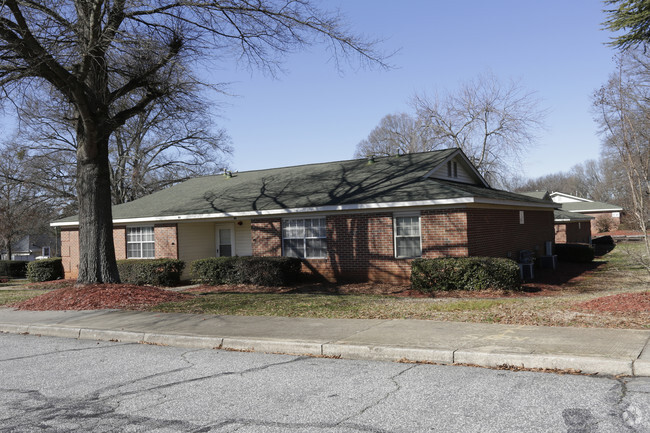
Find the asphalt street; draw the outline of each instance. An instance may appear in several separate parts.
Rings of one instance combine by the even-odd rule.
[[[24,335],[0,334],[0,432],[64,431],[125,432],[414,432],[425,431],[460,432],[650,432],[650,378],[620,378],[509,371],[480,368],[309,357],[203,349],[188,349],[143,344],[104,342]]]

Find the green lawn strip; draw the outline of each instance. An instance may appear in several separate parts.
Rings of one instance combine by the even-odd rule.
[[[41,295],[46,292],[43,290],[0,290],[0,306],[2,306],[19,302]]]
[[[428,319],[436,318],[439,314],[462,311],[487,311],[501,304],[514,302],[510,299],[489,300],[481,299],[471,299],[465,300],[451,299],[417,299],[376,296],[303,294],[244,294],[222,293],[197,296],[187,301],[161,304],[152,308],[153,311],[209,314],[280,316],[289,317],[391,319],[405,318]]]
[[[9,279],[8,281],[4,282],[0,282],[0,287],[19,287],[26,286],[30,282],[26,279]]]

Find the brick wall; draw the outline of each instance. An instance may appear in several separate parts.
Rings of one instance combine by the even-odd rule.
[[[595,213],[584,213],[582,214],[596,217],[590,223],[592,236],[596,236],[600,233],[597,226],[599,218],[607,218],[611,223],[610,231],[616,231],[620,225],[620,217],[612,217],[612,212],[597,212]]]
[[[121,260],[126,259],[126,226],[113,226],[113,239],[115,251],[116,259]]]
[[[422,257],[426,258],[449,257],[461,257],[468,256],[467,220],[467,212],[464,208],[457,210],[445,210],[423,211],[421,215]]]
[[[410,276],[410,261],[405,259],[395,259],[394,254],[393,227],[392,213],[384,214],[367,214],[337,215],[327,217],[327,259],[308,259],[304,261],[303,270],[335,281],[403,281]]]
[[[165,258],[178,259],[178,235],[177,224],[158,224],[154,225],[155,255],[156,258]]]
[[[77,228],[61,228],[61,248],[62,262],[64,269],[66,279],[75,279],[78,277],[79,255],[79,233]]]
[[[62,262],[65,273],[65,278],[73,279],[78,277],[79,257],[79,237],[78,228],[63,228],[61,231],[61,248]],[[177,224],[158,224],[154,226],[155,254],[156,258],[178,258]],[[118,260],[126,259],[126,226],[115,226],[113,229],[113,236],[116,258]]]
[[[591,237],[591,225],[590,221],[585,221],[583,222],[575,222],[555,225],[555,243],[590,243]]]
[[[253,256],[282,256],[282,230],[281,219],[276,219],[252,220],[251,223],[252,250]]]
[[[538,256],[545,256],[545,242],[555,240],[553,211],[536,211],[528,210],[524,211],[524,224],[520,224],[519,210],[491,209],[468,209],[468,251],[471,256],[509,257],[517,259],[520,250],[531,250]]]
[[[394,257],[393,213],[329,215],[326,219],[327,229],[327,258],[319,259],[304,259],[303,264],[304,272],[333,281],[362,281],[407,282],[410,275],[410,259],[399,259]],[[467,220],[465,210],[438,210],[421,212],[421,224],[423,257],[466,256],[468,250],[466,232]],[[253,220],[251,226],[252,232],[253,256],[278,256],[282,254],[281,219]]]

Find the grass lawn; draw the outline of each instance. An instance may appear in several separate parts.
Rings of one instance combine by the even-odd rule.
[[[536,281],[525,285],[522,292],[474,292],[436,293],[434,297],[414,297],[408,288],[386,284],[372,285],[309,285],[279,288],[257,288],[246,286],[203,287],[189,291],[193,296],[187,300],[160,304],[146,308],[150,311],[230,315],[255,315],[326,318],[411,319],[558,326],[605,327],[650,329],[650,309],[640,311],[602,312],[579,305],[584,302],[610,295],[649,292],[650,274],[637,263],[637,256],[643,252],[642,243],[618,244],[613,250],[587,265],[560,264],[557,272],[543,271]],[[25,290],[0,290],[0,306],[10,304],[42,294],[43,290],[75,285],[72,280],[24,285]],[[143,309],[126,305],[118,308]]]
[[[14,303],[29,299],[42,294],[46,291],[42,290],[24,289],[19,289],[17,290],[0,290],[0,306]]]
[[[449,297],[421,298],[333,293],[253,293],[211,292],[207,289],[189,301],[161,304],[151,308],[152,311],[239,315],[261,315],[295,317],[338,318],[408,319],[418,319],[557,326],[608,327],[644,329],[650,328],[650,311],[640,312],[610,313],[595,312],[579,308],[576,304],[603,296],[628,292],[642,292],[648,290],[648,274],[642,267],[635,264],[635,257],[643,251],[641,243],[619,244],[614,250],[596,260],[587,272],[566,276],[566,280],[553,283],[554,290],[542,289],[525,292],[486,294],[487,298],[477,298],[475,293],[461,294],[455,293]],[[560,271],[569,266],[560,263]],[[553,274],[547,273],[546,277],[553,279]]]

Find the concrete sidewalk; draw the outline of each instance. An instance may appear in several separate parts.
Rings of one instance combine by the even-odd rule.
[[[228,349],[349,358],[398,361],[405,360],[446,364],[470,364],[489,367],[506,365],[529,368],[572,370],[609,375],[650,376],[650,331],[628,330],[523,326],[407,320],[317,319],[273,317],[226,316],[140,312],[115,310],[83,311],[18,311],[0,307],[0,332],[32,334],[73,338],[145,343],[187,347]]]

